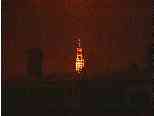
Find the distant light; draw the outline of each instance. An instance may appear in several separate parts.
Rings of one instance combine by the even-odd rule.
[[[76,69],[75,67],[76,72],[80,74],[82,71],[84,67],[84,60],[82,50],[83,52],[82,48],[76,48],[76,62],[75,60]]]

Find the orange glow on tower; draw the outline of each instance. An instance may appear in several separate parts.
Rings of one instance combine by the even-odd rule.
[[[75,70],[79,75],[83,70],[83,69],[85,66],[85,62],[83,52],[83,48],[80,47],[80,40],[79,37],[77,43],[78,41],[77,45],[76,50],[75,65]]]
[[[82,48],[77,48],[76,51],[77,52],[75,64],[76,68],[75,68],[77,73],[83,72],[82,71],[84,67],[84,60],[82,50]]]

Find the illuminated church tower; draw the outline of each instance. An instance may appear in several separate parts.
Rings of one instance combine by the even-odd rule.
[[[84,71],[85,65],[84,57],[83,52],[83,48],[81,48],[80,40],[78,37],[76,51],[75,64],[75,71],[79,74]]]
[[[73,61],[73,71],[75,75],[80,75],[86,72],[87,67],[86,66],[86,61],[87,61],[85,57],[85,49],[81,47],[81,43],[80,38],[76,38],[78,39],[74,39],[74,45],[73,43],[74,47],[74,51],[73,49],[74,53],[73,58],[74,56]]]

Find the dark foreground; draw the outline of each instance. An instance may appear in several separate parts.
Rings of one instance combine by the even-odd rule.
[[[54,81],[30,81],[7,82],[2,88],[2,100],[3,104],[2,115],[9,116],[152,116],[151,111],[151,103],[150,99],[151,95],[150,84],[151,82],[147,80],[111,80],[91,80],[73,81],[69,80],[69,81],[64,80]],[[4,87],[7,88],[8,89],[4,89]]]

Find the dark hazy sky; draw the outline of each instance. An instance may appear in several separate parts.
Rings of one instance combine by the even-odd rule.
[[[72,47],[73,49],[72,41],[75,36],[80,36],[82,45],[82,47],[86,48],[86,52],[88,57],[88,72],[105,72],[112,71],[123,70],[127,69],[129,63],[133,63],[135,62],[141,65],[146,62],[146,52],[151,32],[149,28],[151,25],[150,21],[151,13],[150,2],[147,0],[11,0],[8,1],[7,14],[8,21],[6,31],[6,69],[9,75],[18,75],[26,73],[26,58],[25,51],[28,49],[38,47],[42,48],[44,55],[44,66],[43,68],[46,75],[53,72],[70,72],[71,68],[72,56]]]

